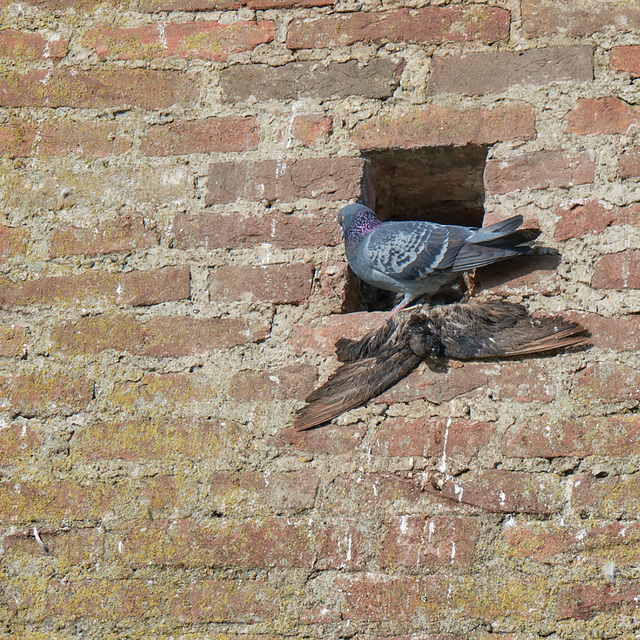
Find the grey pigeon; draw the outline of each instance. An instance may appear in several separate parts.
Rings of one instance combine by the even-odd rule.
[[[557,316],[533,317],[520,305],[503,301],[461,303],[432,307],[423,306],[422,311],[406,311],[393,316],[380,328],[369,333],[359,341],[340,339],[336,345],[338,359],[344,363],[325,383],[306,398],[307,405],[297,413],[293,427],[299,431],[309,429],[324,423],[384,392],[414,370],[423,359],[430,361],[447,358],[464,360],[528,355],[553,351],[564,348],[587,345],[588,332],[580,325]]]
[[[454,281],[465,272],[531,251],[526,244],[536,238],[541,231],[534,229],[518,230],[524,219],[519,215],[483,228],[438,224],[425,221],[380,221],[371,209],[361,204],[353,204],[345,207],[337,214],[345,244],[345,250],[350,269],[362,280],[381,289],[403,293],[403,301],[393,309],[392,314],[423,294],[433,294]]]

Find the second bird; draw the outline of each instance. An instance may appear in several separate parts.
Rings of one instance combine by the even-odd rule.
[[[425,294],[431,295],[453,282],[465,272],[531,251],[527,244],[541,233],[535,229],[518,229],[524,219],[519,215],[483,228],[444,225],[423,221],[380,221],[373,210],[361,204],[353,204],[345,207],[337,215],[344,239],[346,256],[351,270],[362,280],[381,289],[403,293],[403,299],[392,312],[401,309],[414,299]]]

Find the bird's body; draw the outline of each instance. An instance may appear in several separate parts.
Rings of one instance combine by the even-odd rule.
[[[540,231],[532,229],[518,230],[523,220],[520,215],[484,228],[478,228],[439,224],[423,221],[380,221],[372,210],[360,203],[343,207],[338,216],[345,243],[345,252],[350,268],[362,280],[381,289],[402,293],[404,297],[402,306],[421,295],[432,295],[458,278],[465,272],[530,251],[526,244],[538,236]]]

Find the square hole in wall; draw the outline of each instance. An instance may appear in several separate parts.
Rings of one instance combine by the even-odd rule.
[[[481,227],[483,221],[485,197],[483,179],[488,149],[486,145],[471,145],[462,147],[439,147],[404,150],[393,149],[377,151],[367,155],[368,162],[366,190],[361,199],[365,204],[373,209],[381,220],[424,220],[437,223]],[[346,296],[343,306],[344,311],[366,310],[370,311],[386,309],[393,305],[398,294],[381,290],[362,282],[350,270]]]

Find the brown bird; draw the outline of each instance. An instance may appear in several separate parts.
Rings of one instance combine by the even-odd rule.
[[[424,308],[422,312],[411,310],[393,316],[380,328],[371,332],[358,341],[342,339],[336,343],[338,359],[344,363],[325,383],[306,398],[307,405],[297,412],[293,427],[300,432],[322,424],[350,409],[357,407],[391,387],[416,368],[423,359],[432,360],[451,358],[464,360],[537,354],[587,344],[588,332],[580,325],[557,316],[532,317],[522,305],[502,301],[486,302],[472,302]]]

